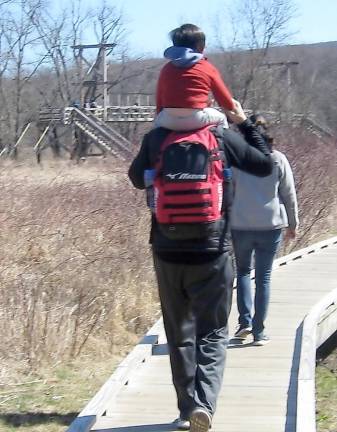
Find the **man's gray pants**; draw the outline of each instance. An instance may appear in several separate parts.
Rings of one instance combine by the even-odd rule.
[[[154,252],[154,264],[157,277],[164,324],[169,348],[173,382],[177,395],[179,409],[181,418],[188,419],[191,412],[195,407],[205,407],[211,415],[215,412],[217,398],[221,387],[226,355],[226,349],[228,342],[228,319],[232,303],[233,273],[232,259],[227,252],[211,261],[200,265],[192,265],[171,263],[161,260]]]

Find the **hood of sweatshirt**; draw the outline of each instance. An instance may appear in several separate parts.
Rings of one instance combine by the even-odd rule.
[[[171,61],[175,66],[182,68],[187,68],[192,66],[205,56],[201,53],[195,52],[193,49],[184,47],[171,46],[164,51],[164,57]]]

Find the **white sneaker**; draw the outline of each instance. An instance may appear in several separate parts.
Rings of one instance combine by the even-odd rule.
[[[253,344],[255,346],[263,346],[269,343],[270,342],[270,338],[267,336],[265,335],[260,338],[256,339],[254,339]]]
[[[175,426],[178,430],[189,430],[190,428],[190,421],[185,419],[183,419],[179,417],[173,422]]]
[[[252,333],[252,327],[250,326],[246,327],[242,327],[240,326],[236,331],[234,335],[234,338],[242,339],[246,339],[248,335]]]
[[[206,409],[202,408],[196,408],[192,413],[190,419],[190,431],[193,432],[208,432],[211,427],[211,424],[212,420],[211,416]]]

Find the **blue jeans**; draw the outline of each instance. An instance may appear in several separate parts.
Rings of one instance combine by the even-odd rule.
[[[252,327],[254,339],[258,339],[263,336],[264,328],[264,322],[266,318],[268,310],[270,295],[270,281],[273,261],[281,241],[282,237],[282,229],[273,229],[275,230],[256,231],[232,230],[232,237],[235,255],[237,271],[237,303],[239,314],[239,323],[240,327]],[[253,298],[251,284],[250,273],[252,269],[252,261],[253,251],[255,256],[255,279],[254,316],[252,316],[253,308]]]

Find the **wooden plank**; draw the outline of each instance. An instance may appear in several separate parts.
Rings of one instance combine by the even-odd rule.
[[[285,430],[285,418],[282,416],[266,416],[262,414],[253,417],[242,415],[242,410],[239,418],[240,422],[239,424],[237,415],[221,418],[217,414],[214,418],[213,426],[212,430],[219,432],[247,432],[248,429],[251,432],[260,432],[268,427],[268,432],[280,432]],[[155,422],[153,421],[154,415],[146,417],[140,413],[136,416],[132,416],[126,427],[124,420],[119,420],[119,416],[100,418],[91,430],[98,432],[151,432],[174,431],[172,427],[172,423],[168,423],[165,419],[165,415],[159,413],[155,418]],[[292,416],[289,420],[289,425],[294,425],[296,419]],[[113,428],[110,424],[114,424]]]
[[[284,406],[286,402],[286,398],[288,393],[288,388],[277,386],[270,387],[254,386],[240,388],[234,385],[224,385],[220,393],[219,406],[225,405],[230,406],[237,404],[240,400],[243,403],[248,402],[253,406],[260,405],[260,401],[264,401],[268,406],[273,405]],[[147,404],[148,400],[152,397],[154,406],[163,402],[160,397],[153,398],[153,395],[158,396],[166,392],[167,396],[165,400],[168,409],[173,408],[176,414],[176,405],[175,392],[173,386],[169,384],[148,383],[146,387],[139,385],[135,386],[134,384],[128,388],[123,389],[116,403],[116,408],[127,407],[129,395],[131,395],[134,401],[138,397],[139,411],[142,406]],[[151,403],[145,408],[153,411]],[[117,410],[110,415],[120,414],[120,410]],[[295,394],[290,396],[295,399]]]

